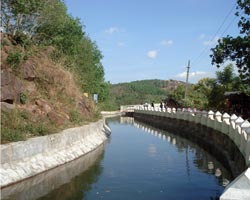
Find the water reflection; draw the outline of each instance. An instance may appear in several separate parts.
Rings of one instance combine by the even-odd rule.
[[[2,189],[2,199],[15,199],[26,200],[30,199],[49,200],[59,200],[70,199],[74,200],[91,199],[123,200],[132,199],[140,200],[153,199],[161,200],[162,199],[217,199],[223,190],[223,186],[227,185],[231,180],[231,174],[212,156],[208,152],[189,140],[173,134],[152,127],[137,121],[130,117],[108,118],[112,133],[107,143],[96,150],[72,162],[15,185]],[[104,145],[105,147],[105,157],[104,154]]]
[[[172,134],[150,126],[141,122],[136,121],[133,117],[120,117],[120,123],[125,124],[132,124],[137,128],[141,129],[146,133],[154,136],[160,138],[158,139],[164,140],[171,144],[177,148],[178,152],[185,152],[186,158],[186,172],[189,177],[190,173],[190,160],[192,160],[192,163],[201,171],[213,175],[217,178],[219,184],[224,187],[229,184],[232,179],[232,175],[218,160],[208,153],[209,149],[205,150],[196,144],[188,140],[177,135]],[[155,146],[151,145],[149,148],[149,152],[150,156],[154,156],[157,150]],[[189,159],[188,152],[192,152],[196,157]]]
[[[86,155],[66,164],[53,169],[29,179],[8,187],[2,189],[1,194],[1,199],[29,200],[30,199],[51,199],[55,200],[70,199],[78,200],[76,199],[82,199],[87,191],[91,189],[91,184],[97,181],[99,176],[102,172],[102,168],[100,163],[104,156],[104,149],[105,145],[103,144],[95,150],[91,152]]]

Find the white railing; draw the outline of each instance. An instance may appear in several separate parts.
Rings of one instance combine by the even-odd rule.
[[[230,115],[226,113],[223,114],[218,111],[217,112],[209,111],[201,111],[196,109],[184,108],[166,108],[161,109],[158,105],[154,107],[150,106],[138,105],[131,105],[127,106],[121,106],[123,112],[131,112],[135,111],[136,112],[172,118],[184,120],[201,124],[205,126],[209,127],[229,136],[229,137],[235,144],[239,149],[243,156],[248,167],[250,166],[250,122],[239,117],[234,114]]]
[[[134,112],[135,109],[137,109],[137,105],[124,105],[120,106],[120,111],[123,112]]]

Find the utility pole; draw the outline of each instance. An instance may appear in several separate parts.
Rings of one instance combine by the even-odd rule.
[[[188,62],[187,70],[186,81],[185,94],[184,99],[186,100],[187,95],[188,81],[189,75],[190,63],[190,59]]]

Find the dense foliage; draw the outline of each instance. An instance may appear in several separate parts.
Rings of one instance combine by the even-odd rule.
[[[240,77],[233,73],[233,65],[229,64],[221,71],[216,71],[216,78],[204,78],[199,80],[197,84],[190,85],[188,88],[187,98],[184,100],[184,94],[185,90],[184,86],[177,86],[179,87],[170,94],[175,99],[182,102],[182,105],[186,107],[195,107],[201,109],[225,110],[225,92],[236,91],[244,91],[245,85],[242,81]]]
[[[22,45],[26,49],[29,45],[50,46],[56,47],[56,50],[51,55],[55,62],[60,62],[70,70],[76,74],[80,86],[83,92],[91,94],[98,93],[100,101],[104,101],[107,96],[108,89],[108,85],[104,80],[104,70],[101,61],[102,55],[95,42],[92,41],[84,31],[84,27],[78,18],[74,18],[67,13],[67,9],[63,1],[59,0],[3,0],[1,12],[2,20],[3,32],[11,36],[16,44]]]
[[[184,96],[186,87],[185,83],[179,81],[169,80],[148,80],[136,81],[128,83],[123,83],[111,85],[110,91],[109,104],[106,108],[112,109],[110,110],[119,109],[119,105],[128,105],[150,103],[152,102],[159,103],[164,99],[169,98],[173,99],[177,102],[183,107],[188,107],[202,109],[206,110],[210,109],[215,110],[219,110],[223,111],[225,108],[225,92],[236,91],[243,91],[245,85],[243,83],[240,77],[235,74],[234,73],[232,64],[228,64],[222,71],[217,71],[214,78],[204,78],[200,80],[195,84],[189,84],[187,87],[187,96],[185,100]]]
[[[211,49],[212,51],[212,64],[216,64],[218,68],[219,66],[220,68],[221,64],[228,60],[234,61],[236,64],[241,79],[244,80],[245,84],[249,85],[250,83],[250,17],[250,0],[237,0],[238,5],[237,8],[236,16],[237,16],[241,17],[238,23],[238,27],[240,28],[240,35],[236,37],[228,36],[222,38],[218,41],[218,45],[216,45],[216,47]]]
[[[153,80],[146,80],[136,81],[128,83],[123,83],[115,84],[111,85],[110,90],[110,96],[109,103],[113,105],[112,109],[118,109],[120,105],[142,104],[147,103],[157,102],[158,103],[167,97],[170,92],[171,91],[175,88],[176,88],[178,84],[184,84],[181,82],[170,80],[171,81],[159,80],[155,79]]]

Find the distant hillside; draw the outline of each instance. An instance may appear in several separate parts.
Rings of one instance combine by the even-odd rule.
[[[116,106],[117,108],[121,105],[151,103],[152,101],[159,102],[163,99],[167,97],[167,95],[177,88],[178,85],[184,85],[185,83],[180,81],[172,80],[162,80],[154,79],[152,80],[145,80],[135,81],[127,83],[123,83],[115,84],[111,85],[110,90],[110,98],[112,102],[112,104]]]

